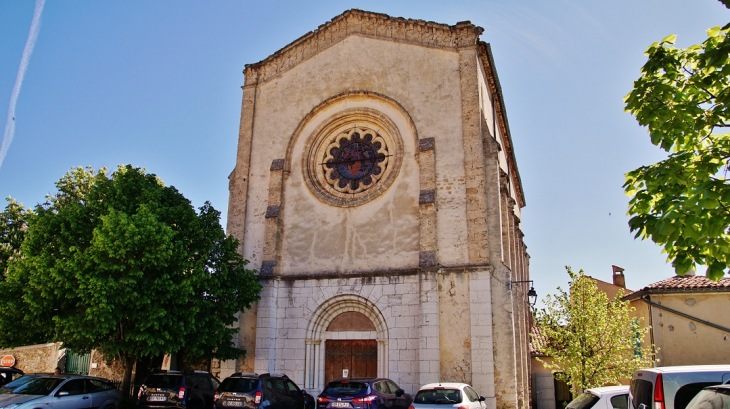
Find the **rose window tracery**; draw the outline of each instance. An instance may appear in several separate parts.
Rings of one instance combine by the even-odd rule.
[[[344,110],[325,121],[312,135],[305,159],[306,176],[305,181],[315,195],[325,202],[335,206],[352,207],[368,202],[381,194],[390,186],[397,175],[402,161],[402,143],[397,127],[388,117],[377,111],[366,108]]]
[[[332,140],[323,163],[327,180],[332,188],[342,192],[355,193],[366,189],[378,181],[387,167],[388,152],[382,138],[374,130],[356,127],[345,132],[339,137]]]

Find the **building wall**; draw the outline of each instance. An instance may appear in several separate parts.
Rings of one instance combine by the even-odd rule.
[[[458,78],[458,53],[418,47],[412,45],[351,36],[276,78],[257,87],[254,141],[252,145],[244,247],[244,256],[255,265],[261,264],[265,239],[265,214],[269,201],[270,164],[276,159],[288,158],[285,180],[281,229],[287,233],[282,242],[281,272],[296,273],[304,271],[361,271],[404,268],[418,266],[418,212],[419,172],[416,155],[417,138],[437,137],[436,161],[439,190],[439,241],[452,244],[440,250],[439,258],[445,263],[458,263],[465,258],[466,245],[464,213],[464,175]],[[376,108],[396,122],[401,134],[404,161],[394,185],[377,199],[358,207],[338,208],[321,202],[305,187],[302,157],[309,133],[338,110],[351,106]],[[388,102],[376,103],[372,99],[354,97],[323,106],[322,102],[347,91],[364,90],[388,96]],[[307,115],[313,110],[317,110],[311,118]]]
[[[33,345],[7,349],[0,349],[0,356],[11,355],[15,358],[15,364],[13,367],[27,373],[44,372],[52,373],[59,364],[58,362],[61,354],[59,352],[62,348],[60,343],[51,343],[47,344]]]
[[[718,364],[730,362],[730,333],[705,325],[699,321],[688,318],[651,306],[651,320],[653,329],[655,346],[659,347],[658,355],[659,361],[658,366],[694,365]],[[651,294],[651,300],[661,305],[730,329],[730,315],[724,313],[730,303],[730,293],[670,293],[668,294]]]
[[[488,46],[477,41],[481,30],[467,22],[452,26],[390,17],[350,10],[263,61],[246,67],[237,165],[231,175],[228,232],[242,240],[242,253],[259,271],[264,288],[260,303],[239,317],[242,333],[237,342],[250,352],[236,363],[238,370],[284,372],[313,392],[323,388],[324,343],[331,337],[368,338],[378,341],[378,375],[391,377],[408,392],[415,392],[421,384],[442,380],[470,382],[486,398],[490,409],[523,407],[529,403],[529,361],[527,357],[528,310],[523,289],[510,282],[529,279],[527,254],[522,238],[519,208],[524,205],[504,113],[497,108],[498,83],[488,57]],[[320,137],[350,119],[368,122],[390,137],[388,171],[376,193],[361,202],[341,198],[322,182],[312,169],[320,169]],[[325,326],[341,312],[359,311],[372,318],[376,332],[328,333]]]
[[[434,271],[391,276],[325,278],[301,280],[281,279],[266,280],[258,312],[254,372],[284,372],[309,391],[320,392],[324,385],[324,375],[316,369],[324,366],[323,345],[327,339],[376,339],[385,350],[379,352],[379,376],[389,377],[409,393],[415,393],[422,384],[443,380],[470,382],[480,394],[490,397],[488,406],[494,409],[494,368],[491,353],[491,315],[484,305],[489,303],[489,272],[472,272]],[[371,333],[353,332],[329,332],[323,329],[337,316],[344,311],[358,311],[372,317],[377,330]]]

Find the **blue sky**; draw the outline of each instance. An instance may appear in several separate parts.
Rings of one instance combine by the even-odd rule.
[[[244,64],[257,62],[346,10],[352,8],[448,24],[469,20],[485,29],[481,38],[492,45],[528,206],[523,209],[523,228],[531,259],[531,274],[540,298],[567,283],[566,264],[610,282],[612,263],[625,268],[627,286],[634,290],[675,274],[656,244],[634,240],[627,226],[627,199],[622,190],[625,172],[665,157],[631,116],[623,111],[623,101],[646,58],[643,53],[652,42],[677,33],[679,47],[704,41],[706,29],[730,22],[730,12],[717,0],[513,1],[329,1],[307,2],[204,1],[46,1],[38,35],[15,106],[15,135],[0,168],[0,194],[32,207],[55,189],[54,183],[73,166],[110,167],[129,163],[147,169],[178,189],[198,207],[208,200],[226,216],[228,201],[228,177],[235,163]],[[35,1],[0,1],[0,119],[3,131],[35,7]]]

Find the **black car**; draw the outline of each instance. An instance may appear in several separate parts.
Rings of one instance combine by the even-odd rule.
[[[214,393],[220,384],[217,378],[205,371],[167,371],[150,375],[141,386],[138,395],[137,407],[142,408],[169,409],[174,408],[199,409],[212,409],[214,405]]]
[[[2,386],[17,379],[25,373],[22,371],[14,368],[6,367],[0,367],[0,386]]]
[[[413,400],[412,396],[406,393],[392,380],[385,378],[354,378],[352,379],[344,379],[330,382],[317,399],[317,409],[408,409]]]
[[[269,409],[314,409],[314,397],[302,390],[284,374],[273,374],[235,373],[223,381],[216,392],[215,400],[217,409],[229,409],[233,408],[252,409],[264,408]]]

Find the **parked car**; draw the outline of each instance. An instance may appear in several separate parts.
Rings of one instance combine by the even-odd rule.
[[[80,409],[87,408],[114,409],[118,407],[120,402],[120,393],[110,381],[102,378],[77,375],[52,375],[35,377],[23,385],[8,393],[0,395],[0,408],[9,409],[34,409],[40,407],[58,409]]]
[[[392,380],[384,378],[355,378],[351,379],[344,379],[330,382],[317,399],[317,409],[381,409],[385,408],[392,409],[408,409],[413,400],[412,396],[406,393]]]
[[[687,406],[687,409],[725,409],[730,408],[730,385],[726,384],[707,387],[700,391],[690,402]]]
[[[659,367],[639,370],[634,373],[631,380],[629,398],[629,409],[685,409],[687,405],[697,393],[705,387],[724,383],[730,380],[730,365],[702,365],[698,366],[677,366]]]
[[[415,409],[442,409],[452,407],[462,409],[486,409],[485,397],[479,395],[470,385],[463,383],[433,383],[422,386],[417,393],[410,408]]]
[[[242,408],[251,409],[256,408],[279,409],[314,409],[314,398],[299,387],[284,374],[272,374],[268,373],[259,375],[254,373],[236,373],[224,379],[216,391],[215,396],[216,409],[233,408]]]
[[[567,405],[566,409],[628,409],[628,403],[629,385],[621,385],[619,386],[612,386],[592,388],[586,390],[580,394]]]
[[[0,367],[0,386],[4,385],[15,380],[22,376],[24,372],[20,370],[15,368],[5,367]]]
[[[13,390],[40,376],[48,376],[53,375],[50,373],[33,373],[29,374],[26,374],[0,387],[0,394],[10,393]]]
[[[205,371],[166,371],[150,375],[139,388],[137,406],[141,408],[175,408],[198,409],[212,409],[214,405],[214,393],[220,384],[217,378]]]

